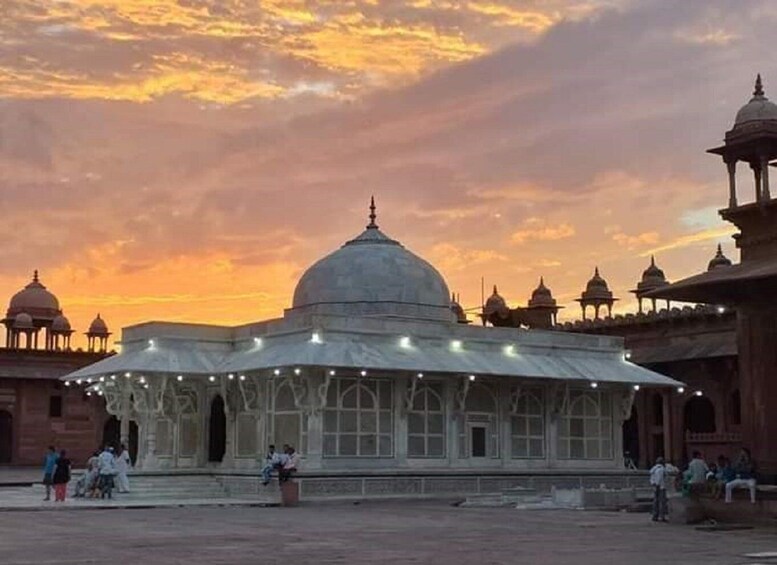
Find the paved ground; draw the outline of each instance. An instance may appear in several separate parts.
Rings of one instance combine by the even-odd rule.
[[[712,533],[696,531],[693,527],[649,523],[645,514],[602,513],[574,511],[521,511],[503,508],[464,509],[429,501],[425,502],[370,502],[359,504],[315,504],[294,508],[200,508],[34,512],[22,511],[0,512],[0,560],[4,565],[37,564],[135,563],[140,565],[195,564],[317,563],[380,564],[494,564],[583,565],[625,563],[630,565],[678,563],[685,565],[737,565],[756,562],[742,557],[747,552],[777,550],[777,532],[768,529]]]

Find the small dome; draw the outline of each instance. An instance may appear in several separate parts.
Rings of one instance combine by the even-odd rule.
[[[484,314],[488,316],[493,313],[499,312],[503,312],[508,309],[505,300],[499,295],[496,284],[494,285],[492,294],[486,301],[484,308]]]
[[[777,120],[777,105],[767,99],[764,93],[761,77],[759,73],[756,80],[755,87],[751,100],[740,109],[737,114],[735,120],[735,128],[752,122],[772,120]]]
[[[540,279],[539,285],[532,293],[532,295],[528,303],[529,307],[554,307],[557,305],[556,301],[552,296],[551,291],[544,284],[544,279],[542,276]]]
[[[716,253],[712,260],[708,264],[708,272],[722,267],[730,267],[732,264],[731,260],[730,260],[723,254],[721,245],[718,244]]]
[[[59,315],[52,321],[51,330],[53,332],[62,332],[62,333],[71,331],[71,326],[69,320],[63,315]]]
[[[32,281],[23,289],[15,294],[11,299],[7,314],[9,318],[13,317],[20,312],[25,312],[37,319],[47,319],[52,320],[61,313],[58,299],[39,282],[37,269],[34,273]]]
[[[374,200],[371,204],[370,221],[366,229],[358,236],[311,266],[300,279],[295,289],[291,311],[295,313],[314,313],[354,316],[396,316],[455,322],[450,306],[450,293],[442,276],[431,264],[407,250],[398,242],[385,235],[375,222]]]
[[[660,288],[669,284],[662,269],[661,269],[656,265],[654,256],[651,256],[651,262],[648,268],[643,271],[641,281],[638,283],[637,288],[634,292],[639,295]]]
[[[613,294],[609,289],[606,280],[602,278],[597,267],[596,267],[593,277],[588,282],[585,290],[582,294],[581,301],[600,300],[609,301],[613,300]]]
[[[95,319],[91,323],[88,330],[87,334],[98,335],[109,335],[108,328],[105,322],[98,313]]]
[[[24,330],[25,329],[34,329],[33,321],[32,317],[28,313],[21,312],[16,315],[14,319],[14,329]]]
[[[458,323],[468,323],[468,319],[464,310],[455,294],[452,294],[451,299],[451,310],[456,317]]]

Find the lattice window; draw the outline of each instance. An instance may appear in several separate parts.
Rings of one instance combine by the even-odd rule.
[[[291,444],[299,454],[307,453],[308,424],[306,415],[296,407],[293,391],[287,379],[280,378],[270,380],[269,385],[270,392],[268,396],[267,443],[276,445],[278,451],[283,444]]]
[[[327,457],[393,457],[393,411],[392,382],[387,380],[361,378],[357,379],[335,379],[330,383],[324,417],[323,455]]]
[[[545,458],[545,414],[542,389],[524,391],[517,400],[515,407],[515,412],[511,416],[511,457],[516,458]]]
[[[611,459],[613,455],[612,438],[612,409],[609,392],[604,391],[570,391],[569,403],[567,411],[559,420],[558,443],[558,456],[562,459]]]
[[[444,396],[444,388],[442,383],[432,383],[426,382],[416,389],[411,408],[408,413],[408,453],[410,457],[443,458],[446,454],[445,444],[446,426]]]

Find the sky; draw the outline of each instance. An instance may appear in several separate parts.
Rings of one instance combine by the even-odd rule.
[[[716,215],[728,199],[724,163],[704,150],[720,144],[738,109],[750,99],[756,73],[762,73],[767,96],[777,97],[777,2],[763,0],[0,0],[0,300],[8,300],[37,270],[80,335],[99,311],[113,329],[142,321],[165,320],[238,324],[281,315],[306,267],[364,229],[370,195],[376,198],[380,228],[437,267],[468,310],[481,304],[481,278],[514,305],[523,305],[542,275],[570,320],[580,316],[575,302],[597,265],[620,301],[615,312],[635,311],[631,291],[653,255],[672,281],[704,270],[719,241],[730,258],[738,261],[731,228]],[[753,198],[744,168],[738,175],[744,200]]]

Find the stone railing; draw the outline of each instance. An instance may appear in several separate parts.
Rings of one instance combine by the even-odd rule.
[[[723,432],[701,433],[695,433],[687,431],[685,436],[686,442],[693,443],[737,443],[741,442],[741,434],[738,432]]]

